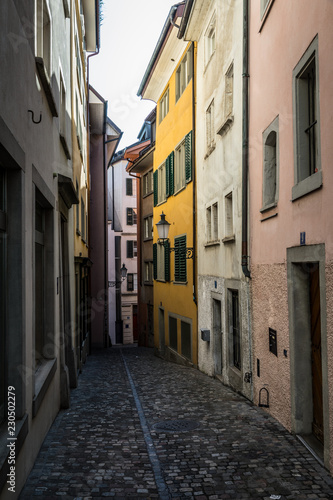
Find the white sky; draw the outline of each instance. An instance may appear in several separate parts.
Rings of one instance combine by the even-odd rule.
[[[124,133],[118,149],[122,149],[136,142],[138,134],[143,124],[144,120],[155,105],[152,101],[142,100],[136,95],[149,62],[172,5],[176,4],[178,0],[104,0],[103,13],[104,17],[101,28],[101,48],[99,54],[90,58],[89,78],[90,83],[103,98],[108,101],[108,116]]]

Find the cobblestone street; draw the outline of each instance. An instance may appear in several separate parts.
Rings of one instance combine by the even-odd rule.
[[[191,498],[199,500],[246,499],[333,499],[333,479],[318,463],[302,444],[263,411],[222,385],[219,381],[212,379],[196,370],[166,362],[154,356],[152,350],[131,347],[110,349],[90,355],[79,379],[78,388],[71,392],[71,409],[61,411],[50,430],[20,498],[24,499],[39,498],[87,499],[112,497],[118,499],[174,499]]]

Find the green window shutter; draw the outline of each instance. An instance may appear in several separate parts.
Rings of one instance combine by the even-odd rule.
[[[169,183],[170,185],[169,190],[169,194],[172,195],[174,194],[174,152],[173,150],[169,156]]]
[[[187,280],[186,254],[186,236],[182,236],[175,239],[175,281],[182,282],[186,282]]]
[[[131,196],[133,195],[132,180],[133,179],[127,178],[126,181],[126,195]]]
[[[153,177],[154,193],[154,206],[156,206],[158,202],[158,172],[157,170],[153,173]]]
[[[168,156],[165,163],[166,182],[166,196],[167,198],[170,194],[170,157]]]
[[[170,281],[170,245],[168,241],[166,241],[165,243],[164,241],[164,246],[165,264],[165,275],[164,277],[165,281]]]
[[[186,182],[190,182],[192,179],[192,131],[191,131],[186,135],[185,140],[185,172]]]
[[[127,243],[127,258],[133,258],[133,243],[135,243],[131,240],[129,240],[125,243]]]
[[[133,212],[132,208],[127,208],[126,211],[127,225],[133,225]]]
[[[153,246],[153,268],[154,278],[156,281],[157,277],[157,243],[154,243]]]

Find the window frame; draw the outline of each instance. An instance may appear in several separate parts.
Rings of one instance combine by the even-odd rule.
[[[279,195],[279,116],[277,116],[269,126],[265,130],[263,133],[263,169],[262,200],[262,207],[260,211],[262,213],[277,206]],[[274,177],[275,183],[274,196],[269,196],[267,191],[272,191],[272,169],[271,163],[272,159],[275,159],[275,173]],[[272,142],[272,134],[275,134],[275,146]]]
[[[292,188],[292,202],[318,189],[322,186],[321,151],[320,117],[319,86],[319,69],[318,36],[316,36],[307,49],[293,70],[293,115],[294,137],[294,185]],[[309,175],[305,174],[304,164],[308,164],[307,153],[305,152],[306,148],[302,146],[304,139],[304,134],[302,137],[302,130],[306,133],[304,113],[304,102],[307,98],[306,93],[306,84],[303,77],[306,71],[312,63],[314,63],[315,73],[315,97],[314,101],[316,122],[315,125],[317,132],[315,165],[315,169],[313,173]]]
[[[214,150],[216,145],[215,136],[215,109],[214,97],[206,109],[206,148],[207,154],[206,152],[206,157],[208,157],[213,150]]]
[[[205,62],[205,66],[206,68],[214,55],[216,51],[216,12],[214,12],[206,29],[204,37]]]
[[[160,124],[167,115],[169,111],[169,87],[168,87],[161,97],[159,104],[159,122]]]
[[[193,46],[191,45],[186,52],[178,67],[176,71],[175,80],[175,98],[176,104],[187,87],[193,76],[193,59],[192,61]]]
[[[131,178],[126,178],[126,196],[133,196],[133,179]]]

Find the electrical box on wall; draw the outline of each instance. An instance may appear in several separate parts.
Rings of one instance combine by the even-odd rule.
[[[208,329],[201,329],[201,339],[204,341],[208,341],[209,343],[210,339],[210,330]]]

